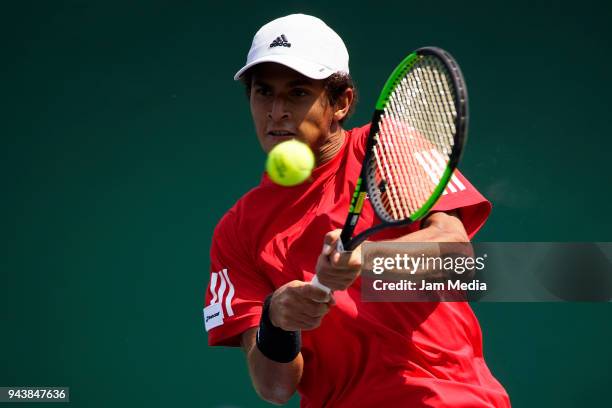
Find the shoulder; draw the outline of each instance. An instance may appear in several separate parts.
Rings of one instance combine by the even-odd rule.
[[[362,126],[347,131],[347,137],[349,138],[352,149],[354,151],[355,155],[362,159],[365,154],[366,143],[369,133],[371,124],[369,123]]]
[[[264,175],[261,184],[250,190],[239,199],[235,203],[219,220],[213,232],[211,251],[218,249],[222,246],[227,247],[240,247],[245,251],[252,252],[256,247],[259,235],[266,229],[275,213],[283,203],[278,197],[281,190]]]
[[[242,235],[248,231],[247,225],[248,225],[249,208],[255,210],[262,207],[257,202],[258,191],[262,188],[259,186],[250,190],[235,202],[229,210],[227,210],[218,222],[213,233],[213,248],[219,244],[234,241],[236,237]]]

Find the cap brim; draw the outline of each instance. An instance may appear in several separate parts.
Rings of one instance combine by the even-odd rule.
[[[234,80],[239,80],[242,75],[250,68],[258,64],[268,62],[277,63],[288,67],[311,79],[319,80],[327,78],[335,72],[333,70],[325,66],[318,64],[290,55],[268,55],[252,61],[239,70],[234,76]]]

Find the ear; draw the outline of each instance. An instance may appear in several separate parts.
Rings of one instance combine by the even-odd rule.
[[[334,120],[338,122],[346,117],[352,105],[354,98],[354,92],[352,88],[347,88],[343,93],[338,99],[334,108],[335,109],[334,114]]]

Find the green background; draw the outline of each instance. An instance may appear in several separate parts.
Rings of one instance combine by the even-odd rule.
[[[398,2],[394,3],[300,2],[289,0],[275,3],[178,1],[82,2],[38,1],[3,7],[0,19],[2,50],[1,79],[2,252],[0,260],[0,385],[70,385],[73,407],[147,406],[263,407],[251,387],[240,350],[208,347],[200,316],[208,274],[208,251],[212,230],[223,213],[260,178],[265,158],[255,138],[243,89],[231,77],[244,61],[254,31],[272,18],[300,11],[320,16],[344,38],[351,55],[351,70],[360,90],[360,104],[348,127],[365,123],[388,72],[407,53],[423,45],[438,45],[451,51],[461,64],[469,87],[471,102],[470,142],[462,165],[463,172],[494,204],[493,214],[477,238],[481,241],[610,241],[611,192],[609,114],[610,10],[590,1],[543,5],[520,2]],[[612,379],[612,314],[609,304],[490,304],[473,305],[481,321],[487,363],[508,391],[515,407],[580,407],[606,404]]]

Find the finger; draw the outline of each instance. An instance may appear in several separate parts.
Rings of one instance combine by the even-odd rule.
[[[319,277],[316,275],[315,275],[310,282],[311,285],[326,292],[329,295],[331,291],[328,287],[324,285],[319,281]],[[320,256],[324,257],[323,255]]]
[[[353,277],[352,277],[344,279],[344,278],[335,279],[329,282],[329,287],[334,291],[342,291],[347,289],[352,283],[354,279]]]
[[[344,290],[347,286],[344,282],[349,282],[353,280],[356,272],[333,267],[327,257],[321,256],[320,255],[317,267],[317,277],[320,283],[331,290]],[[328,298],[323,301],[327,303],[330,299]]]
[[[311,322],[311,323],[304,326],[302,330],[307,331],[309,330],[313,330],[317,328],[321,325],[322,321],[322,319],[318,319]]]
[[[318,327],[321,323],[324,317],[325,316],[319,316],[313,317],[305,315],[301,315],[296,317],[296,321],[299,325],[302,330],[310,330]]]
[[[322,320],[322,317],[311,317],[304,315],[300,315],[298,316],[294,316],[291,321],[288,327],[292,327],[292,330],[311,330],[319,326]]]
[[[282,330],[289,331],[295,331],[302,330],[303,327],[307,326],[306,324],[300,321],[294,320],[290,320],[292,321],[288,321],[285,323],[280,327]]]
[[[318,318],[324,316],[328,311],[331,306],[327,303],[314,302],[310,302],[305,305],[301,311],[302,314],[310,318]]]
[[[320,257],[320,261],[317,267],[317,275],[320,282],[331,290],[344,290],[353,282],[360,273],[360,268],[343,268],[333,267],[329,261],[324,260],[325,257]]]
[[[284,310],[280,318],[278,327],[284,330],[289,331],[299,330],[305,327],[308,327],[312,325],[312,321],[317,319],[321,317],[316,317],[310,316],[304,312],[304,307],[299,307],[301,308],[289,309]]]
[[[324,242],[322,250],[322,254],[328,256],[330,255],[333,249],[333,246],[330,244]]]
[[[339,238],[341,233],[341,229],[339,229],[328,232],[325,236],[324,239],[323,253],[326,255],[329,255],[333,249],[334,249]]]
[[[356,263],[354,258],[351,258],[347,255],[340,254],[334,251],[330,257],[320,256],[318,260],[317,268],[319,279],[323,276],[333,275],[343,271],[353,271],[361,268],[361,259]]]
[[[300,296],[307,300],[322,303],[320,302],[326,303],[325,302],[329,301],[330,294],[323,290],[319,288],[312,285],[306,285],[301,287],[299,292]],[[323,285],[328,286],[323,283]]]
[[[334,268],[339,269],[352,270],[360,268],[361,264],[360,253],[354,252],[341,252],[333,251],[329,258],[331,264]]]

